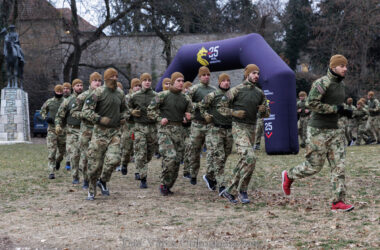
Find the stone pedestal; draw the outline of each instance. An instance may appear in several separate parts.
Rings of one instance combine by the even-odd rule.
[[[0,119],[0,144],[25,143],[31,143],[30,128],[29,113],[28,94],[21,89],[17,88],[3,88],[1,91]]]

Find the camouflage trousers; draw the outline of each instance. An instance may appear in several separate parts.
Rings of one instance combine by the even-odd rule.
[[[376,116],[369,116],[368,118],[366,127],[369,132],[369,133],[371,136],[373,138],[377,139],[377,142],[380,142],[380,115]],[[375,137],[376,135],[376,138]]]
[[[134,144],[134,152],[136,171],[140,174],[140,178],[143,179],[147,177],[148,165],[151,160],[154,153],[155,153],[157,142],[157,128],[156,124],[147,124],[135,123],[134,132],[135,139]]]
[[[358,127],[357,124],[357,120],[355,119],[348,119],[348,120],[347,137],[350,143],[354,138],[358,137],[357,136],[357,133],[356,128]]]
[[[83,121],[81,124],[80,134],[81,132],[80,139],[80,154],[79,169],[82,173],[84,181],[88,182],[88,150],[89,144],[91,140],[93,129],[93,125],[85,124]]]
[[[46,141],[47,141],[48,159],[48,166],[51,174],[55,172],[56,168],[56,163],[60,163],[62,161],[66,151],[65,147],[66,143],[66,133],[62,133],[61,135],[57,135],[55,131],[55,127],[49,124],[48,127]]]
[[[361,145],[361,141],[363,140],[366,141],[368,140],[368,136],[366,135],[367,129],[366,130],[367,121],[360,121],[356,124],[358,125],[357,130],[358,130],[357,134],[357,138],[355,144],[356,145]]]
[[[121,164],[124,166],[128,166],[129,163],[132,155],[133,153],[133,136],[134,130],[133,132],[134,124],[135,123],[128,123],[128,122],[122,127],[121,144]]]
[[[162,184],[170,189],[174,184],[177,178],[181,159],[183,158],[184,151],[185,147],[183,137],[184,132],[184,128],[180,125],[169,125],[160,126],[158,130],[158,137],[159,151],[163,158],[162,161],[162,171],[160,179]]]
[[[64,154],[64,159],[66,159],[66,162],[70,162],[70,156],[67,150],[67,145],[65,145],[66,149],[65,156]],[[67,133],[68,129],[66,125],[63,127],[63,133],[67,135]],[[66,139],[67,141],[67,136]]]
[[[343,134],[343,136],[342,134],[345,144],[345,145],[349,145],[347,144],[351,142],[350,141],[348,137],[348,118],[346,117],[340,117],[338,121],[338,127],[342,130]]]
[[[332,197],[332,202],[344,201],[346,193],[345,178],[345,145],[343,141],[344,138],[341,129],[323,129],[308,126],[307,132],[306,161],[290,169],[288,173],[289,178],[294,180],[310,176],[320,172],[327,157],[331,170],[331,182],[333,198]]]
[[[257,121],[256,129],[256,133],[255,144],[259,146],[261,143],[261,139],[264,134],[264,119],[262,118],[258,118]]]
[[[120,128],[107,128],[95,124],[92,137],[89,145],[88,154],[88,168],[89,188],[89,192],[96,195],[96,182],[100,177],[102,181],[109,182],[111,177],[112,173],[115,169],[120,163]]]
[[[79,181],[79,171],[80,151],[80,128],[69,127],[71,125],[67,125],[66,146],[66,150],[68,157],[69,155],[72,171],[72,175],[73,179],[78,179]]]
[[[184,168],[183,169],[183,175],[190,174],[190,161],[189,163],[190,155],[191,151],[190,153],[191,146],[190,137],[191,127],[183,127],[184,132],[184,136],[185,152],[184,152],[182,160]]]
[[[233,139],[235,144],[236,150],[239,156],[238,162],[233,170],[233,175],[228,183],[227,192],[234,193],[235,191],[246,192],[254,170],[256,162],[256,158],[253,147],[254,142],[255,138],[256,125],[240,123],[236,122],[232,122],[232,131]]]
[[[233,142],[232,129],[229,129],[212,126],[207,133],[206,138],[206,143],[208,152],[211,156],[211,162],[207,169],[206,175],[208,179],[212,180],[216,180],[218,187],[225,187],[224,172],[225,164],[228,157],[232,151]]]
[[[200,167],[200,152],[201,154],[203,144],[204,144],[207,132],[211,127],[213,125],[209,124],[204,124],[194,121],[193,121],[191,125],[190,142],[190,147],[189,151],[190,151],[189,157],[190,173],[192,178],[196,178],[198,174]],[[209,149],[207,152],[206,166],[208,169],[208,166],[211,160],[209,154]]]
[[[300,144],[304,144],[306,143],[307,133],[307,125],[309,120],[309,116],[304,116],[306,117],[300,117],[298,121],[298,132],[300,139]]]

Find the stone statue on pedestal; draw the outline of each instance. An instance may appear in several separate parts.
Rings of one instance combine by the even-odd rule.
[[[9,33],[5,27],[0,33],[0,37],[5,35],[4,44],[4,55],[6,59],[7,69],[7,73],[8,83],[7,88],[18,88],[19,85],[22,89],[23,69],[25,63],[24,59],[24,55],[20,45],[19,38],[14,25],[11,25],[8,27]]]

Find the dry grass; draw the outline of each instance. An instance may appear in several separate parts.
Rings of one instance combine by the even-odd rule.
[[[379,213],[380,167],[379,146],[348,147],[346,163],[346,182],[348,189],[347,200],[355,205],[355,210],[349,213],[334,213],[330,211],[329,200],[330,196],[329,169],[327,165],[318,175],[294,183],[292,196],[284,198],[280,189],[280,176],[282,170],[303,161],[303,151],[298,155],[269,156],[260,151],[258,155],[259,160],[250,186],[249,195],[254,203],[232,206],[214,192],[209,191],[199,176],[198,185],[193,186],[180,176],[173,189],[175,196],[161,197],[158,191],[160,167],[161,160],[153,160],[150,165],[147,190],[140,190],[137,182],[133,179],[134,165],[129,166],[129,172],[126,177],[115,171],[109,186],[111,193],[110,197],[99,196],[95,202],[85,201],[86,193],[78,186],[72,186],[70,173],[63,169],[56,175],[57,179],[52,181],[47,180],[48,171],[46,165],[46,145],[27,145],[0,146],[0,249],[17,247],[75,249],[175,248],[259,248],[315,248],[322,249],[355,248],[378,249],[380,245]],[[228,174],[236,160],[236,155],[232,155],[227,164]]]

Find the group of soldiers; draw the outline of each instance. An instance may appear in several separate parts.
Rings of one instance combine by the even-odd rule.
[[[123,175],[128,174],[128,165],[133,154],[135,165],[135,179],[140,181],[140,188],[147,189],[148,165],[156,151],[162,156],[162,166],[160,192],[164,196],[173,194],[172,188],[177,178],[181,162],[184,166],[183,176],[189,179],[191,184],[196,185],[200,164],[200,155],[204,146],[207,148],[206,173],[203,178],[210,190],[219,190],[218,194],[236,204],[235,194],[242,203],[249,203],[247,190],[256,161],[253,147],[254,143],[257,115],[264,117],[269,116],[269,107],[262,90],[255,86],[259,78],[259,68],[251,63],[244,70],[244,82],[230,90],[230,77],[226,74],[219,75],[217,89],[210,85],[210,70],[206,67],[200,67],[198,75],[200,82],[192,87],[192,82],[184,82],[183,73],[177,72],[162,81],[163,91],[157,94],[152,88],[152,79],[150,74],[144,73],[139,77],[131,80],[129,93],[125,95],[121,84],[118,80],[118,72],[112,68],[107,69],[102,76],[98,72],[91,73],[89,81],[89,89],[83,92],[83,80],[75,79],[71,82],[72,94],[65,98],[63,93],[64,89],[62,85],[56,85],[54,89],[55,96],[44,103],[41,109],[41,116],[49,123],[47,139],[48,153],[49,179],[54,179],[66,152],[72,168],[73,184],[80,184],[80,172],[83,177],[83,188],[88,190],[87,200],[94,200],[98,187],[103,195],[109,195],[108,183],[114,170],[120,165],[120,170]],[[225,180],[224,167],[228,156],[231,152],[234,140],[240,159],[230,180]]]
[[[341,116],[338,121],[338,125],[344,132],[344,140],[347,146],[358,146],[368,144],[380,144],[380,102],[374,96],[374,91],[369,91],[366,97],[361,98],[357,101],[356,106],[353,103],[353,98],[349,97],[344,104],[345,108],[353,111],[352,116],[349,117]],[[300,146],[305,149],[306,143],[306,137],[307,125],[310,119],[311,111],[306,106],[307,93],[301,90],[298,95],[300,100],[297,102],[298,124],[298,129],[300,140]]]
[[[69,97],[63,98],[63,88],[60,84],[54,87],[55,97],[47,100],[41,110],[41,115],[49,123],[47,139],[48,151],[49,178],[53,180],[65,153],[65,143],[73,171],[73,184],[79,184],[79,172],[83,174],[83,188],[88,189],[87,200],[95,200],[97,186],[103,195],[110,195],[107,185],[113,172],[120,164],[122,175],[128,174],[128,164],[133,154],[136,169],[134,178],[140,181],[140,188],[147,188],[148,165],[157,150],[162,157],[162,167],[159,190],[163,196],[171,195],[173,186],[178,176],[180,165],[184,164],[183,177],[188,178],[192,185],[196,185],[200,166],[200,155],[205,145],[207,149],[206,160],[206,172],[202,177],[210,191],[218,190],[218,195],[225,198],[232,203],[250,203],[247,191],[257,160],[255,153],[256,131],[257,124],[270,115],[268,102],[262,90],[256,86],[261,72],[256,64],[248,64],[244,70],[244,82],[232,88],[229,75],[223,73],[218,76],[218,88],[210,87],[210,70],[203,66],[198,69],[199,83],[194,85],[190,82],[184,82],[183,73],[177,72],[162,81],[163,91],[157,94],[152,88],[151,74],[145,73],[131,81],[129,94],[125,95],[121,84],[117,82],[118,72],[112,68],[107,69],[102,76],[97,71],[90,75],[90,85],[88,90],[82,93],[83,83],[80,79],[76,79],[71,83],[73,91]],[[348,211],[354,207],[345,203],[344,164],[345,149],[342,137],[342,130],[338,128],[338,120],[340,116],[352,117],[359,116],[359,112],[354,112],[344,105],[344,85],[342,81],[347,70],[347,59],[341,55],[336,55],[331,58],[327,75],[314,82],[304,106],[308,111],[303,113],[312,113],[307,129],[307,139],[304,143],[307,149],[305,162],[282,173],[282,188],[286,196],[290,194],[290,188],[294,180],[312,175],[320,171],[327,156],[331,167],[333,192],[332,209]],[[232,150],[233,143],[239,158],[230,177],[224,175],[225,163]]]

